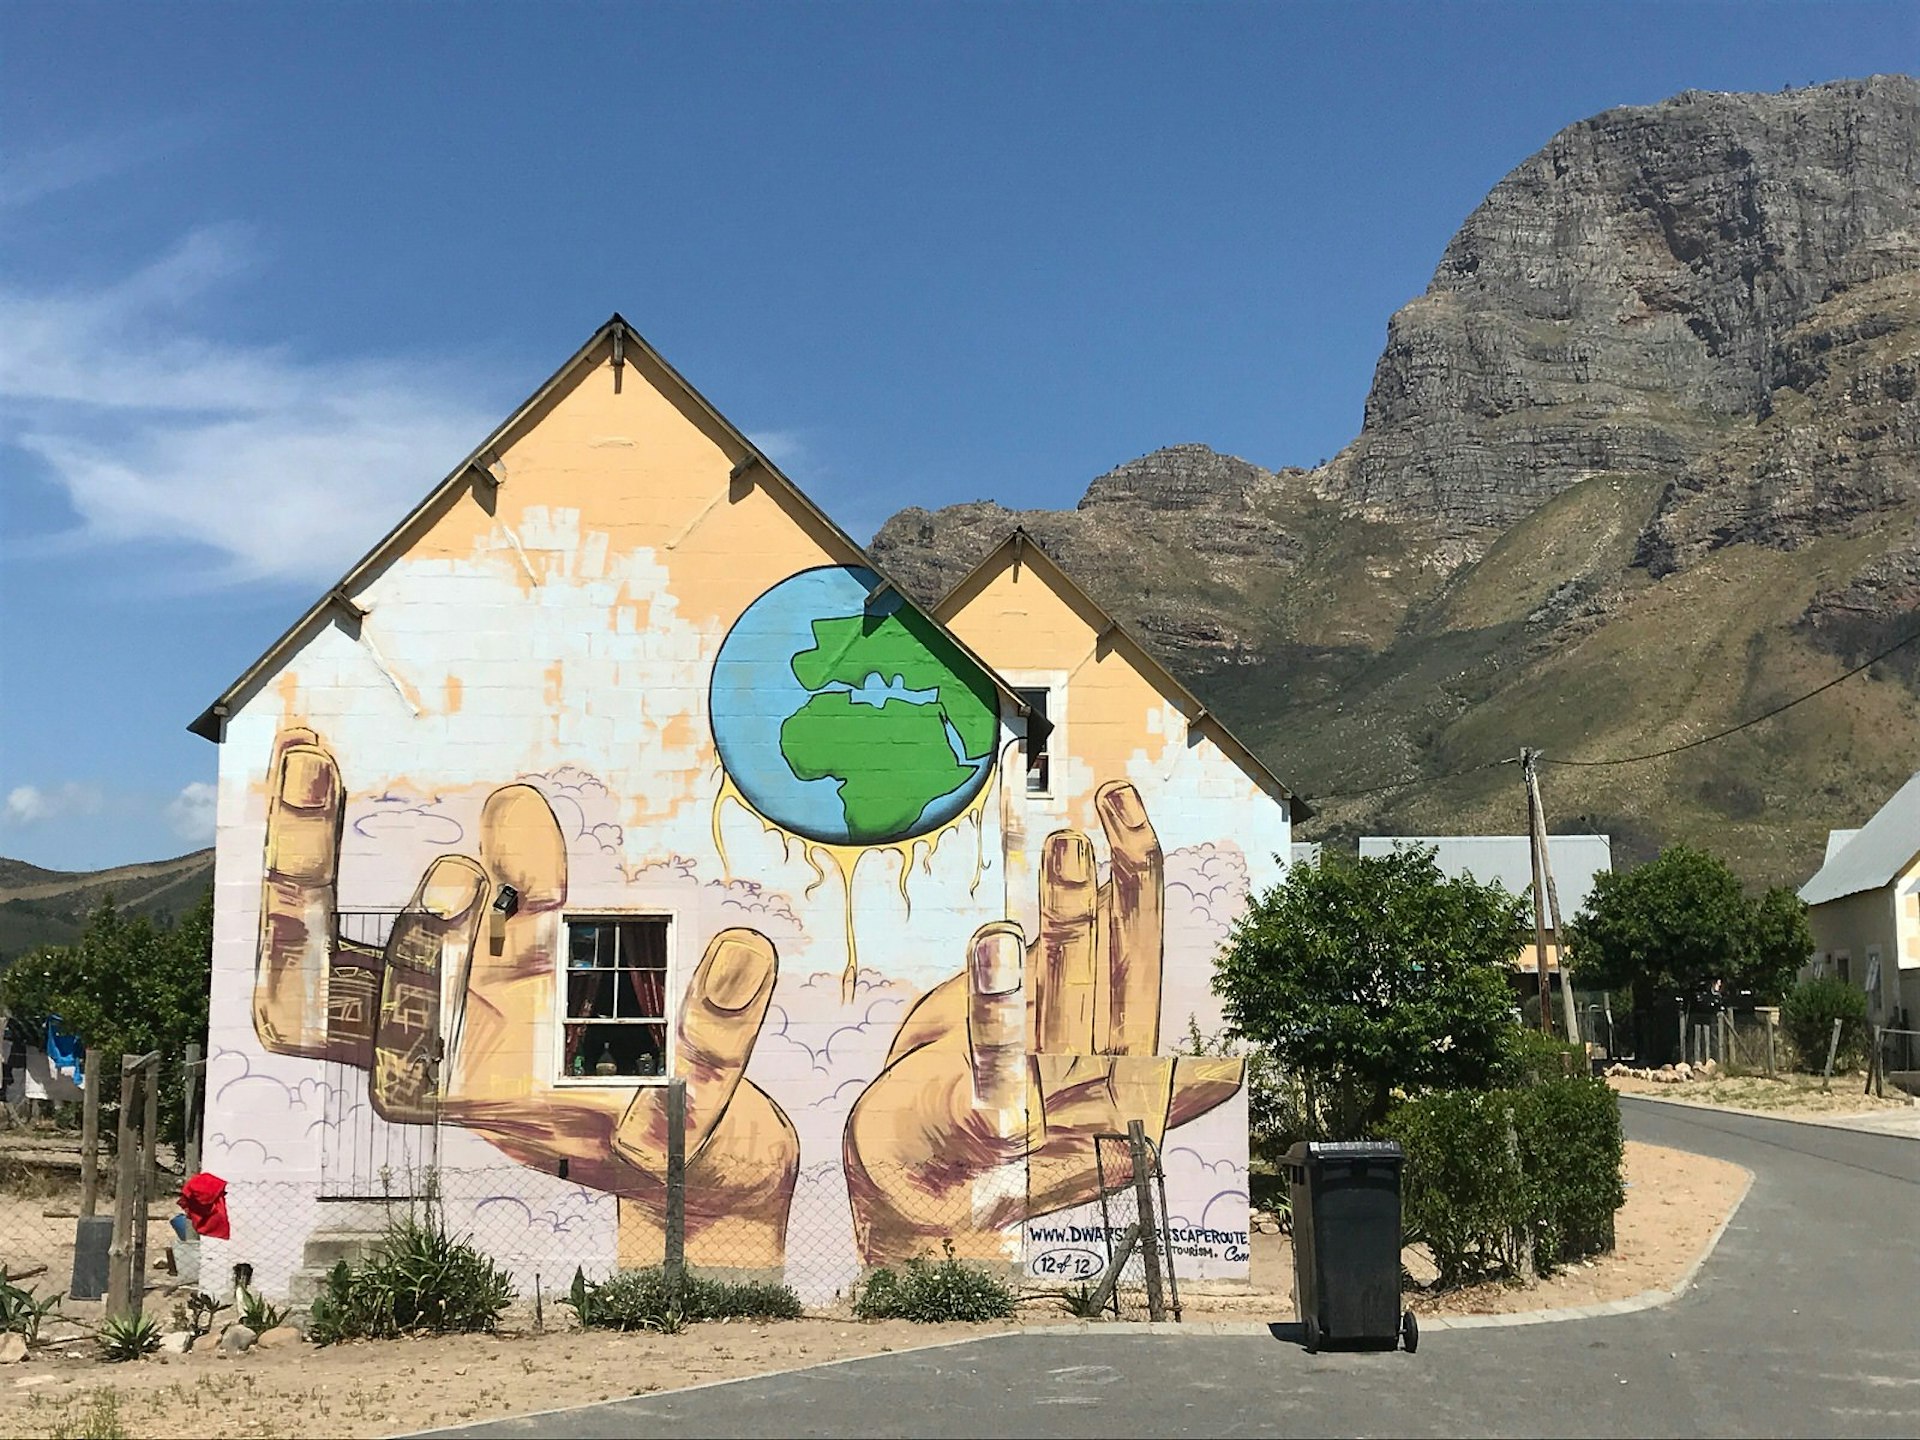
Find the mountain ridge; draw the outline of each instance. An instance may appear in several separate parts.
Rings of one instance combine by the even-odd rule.
[[[1346,793],[1483,764],[1536,744],[1560,759],[1614,759],[1696,739],[1789,699],[1913,631],[1920,577],[1920,81],[1880,76],[1769,95],[1689,92],[1652,106],[1614,109],[1567,127],[1495,185],[1445,249],[1427,291],[1393,315],[1356,439],[1320,468],[1273,467],[1190,444],[1152,452],[1095,478],[1072,511],[1009,510],[990,501],[896,514],[876,534],[873,553],[918,599],[930,600],[1020,522],[1320,808],[1307,834],[1454,833],[1524,826],[1517,786],[1504,768],[1368,796]],[[1912,770],[1920,719],[1920,646],[1733,740],[1657,763],[1548,770],[1550,820],[1615,833],[1629,862],[1676,838],[1720,849],[1753,881],[1797,880],[1817,867],[1827,825],[1857,824]]]

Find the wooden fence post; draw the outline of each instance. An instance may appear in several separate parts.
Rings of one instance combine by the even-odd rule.
[[[1823,1073],[1823,1093],[1830,1091],[1831,1078],[1837,1054],[1837,1049],[1842,1033],[1843,1021],[1837,1017],[1833,1023],[1829,1049]]]
[[[685,1191],[685,1112],[686,1090],[684,1078],[674,1078],[668,1082],[666,1100],[667,1154],[665,1201],[665,1235],[664,1270],[673,1303],[679,1303],[684,1287]]]
[[[1157,1322],[1165,1319],[1158,1226],[1155,1220],[1147,1143],[1142,1120],[1131,1120],[1127,1126],[1139,1218],[1140,1234],[1148,1294],[1149,1320]]]
[[[198,1173],[201,1167],[201,1115],[204,1080],[204,1063],[201,1045],[194,1043],[186,1046],[183,1070],[183,1123],[184,1175],[189,1176]]]
[[[147,1278],[150,1207],[157,1180],[158,1053],[151,1053],[143,1058],[142,1083],[144,1087],[142,1135],[137,1197],[134,1211],[130,1301],[130,1312],[137,1317],[142,1311]]]
[[[1764,1023],[1765,1037],[1765,1066],[1767,1078],[1776,1078],[1775,1024],[1778,1011],[1776,1007],[1764,1007],[1761,1011]]]
[[[104,1079],[99,1070],[100,1056],[97,1048],[87,1047],[84,1053],[84,1070],[85,1086],[83,1102],[80,1217],[93,1218],[97,1207],[100,1092]]]
[[[129,1272],[135,1181],[132,1169],[138,1162],[133,1119],[135,1073],[131,1067],[136,1057],[129,1055],[122,1057],[120,1100],[117,1131],[116,1188],[113,1230],[109,1250],[108,1315],[128,1314],[130,1286]]]

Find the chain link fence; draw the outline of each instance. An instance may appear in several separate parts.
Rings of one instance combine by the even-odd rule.
[[[175,1203],[183,1181],[197,1167],[200,1063],[190,1058],[186,1153],[157,1146],[146,1219],[144,1309],[161,1319],[198,1290],[229,1301],[240,1284],[278,1300],[308,1305],[337,1262],[364,1262],[395,1221],[430,1221],[469,1241],[511,1273],[519,1298],[509,1322],[525,1326],[552,1309],[579,1270],[592,1280],[620,1270],[679,1262],[693,1275],[789,1284],[810,1309],[846,1314],[863,1279],[876,1267],[952,1258],[997,1273],[1028,1300],[1069,1314],[1091,1313],[1093,1293],[1104,1289],[1097,1312],[1130,1320],[1176,1311],[1180,1257],[1170,1225],[1158,1152],[1149,1142],[1136,1154],[1124,1133],[1084,1139],[1064,1154],[1012,1157],[996,1168],[848,1164],[839,1159],[802,1167],[747,1155],[725,1159],[699,1153],[678,1163],[679,1200],[672,1197],[675,1163],[621,1195],[508,1163],[492,1166],[439,1165],[440,1147],[424,1141],[384,1164],[349,1195],[311,1176],[231,1178],[225,1196],[228,1237],[197,1236]],[[75,1276],[76,1240],[86,1203],[78,1119],[0,1130],[0,1268],[44,1295],[69,1290]],[[120,1182],[111,1145],[118,1105],[103,1105],[92,1214],[112,1216]],[[67,1303],[70,1313],[90,1317],[105,1301]]]

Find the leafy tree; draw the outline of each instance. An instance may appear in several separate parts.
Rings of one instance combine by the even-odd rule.
[[[1726,864],[1707,852],[1677,843],[1637,870],[1599,874],[1582,912],[1569,927],[1569,965],[1576,977],[1586,985],[1634,991],[1637,1003],[1659,992],[1698,992],[1717,982],[1778,995],[1812,951],[1812,941],[1801,903],[1790,891],[1775,889],[1753,902]]]
[[[0,1007],[32,1029],[43,1029],[49,1017],[58,1016],[60,1028],[101,1052],[103,1099],[113,1100],[121,1055],[160,1051],[159,1100],[162,1134],[177,1144],[181,1138],[182,1062],[188,1043],[204,1043],[207,1025],[212,932],[212,894],[210,889],[194,909],[172,925],[156,925],[145,916],[127,918],[107,899],[92,913],[79,940],[69,947],[43,947],[19,959],[0,976]]]
[[[1744,985],[1767,997],[1783,996],[1793,985],[1798,971],[1805,966],[1815,947],[1805,905],[1791,888],[1773,886],[1755,903],[1749,946],[1749,962],[1744,972]]]
[[[1231,1030],[1263,1048],[1305,1084],[1311,1115],[1321,1132],[1373,1126],[1386,1115],[1396,1089],[1408,1094],[1443,1088],[1482,1088],[1500,1081],[1510,1070],[1514,1037],[1507,970],[1528,934],[1522,901],[1499,886],[1443,875],[1431,849],[1402,848],[1387,856],[1354,859],[1330,854],[1317,866],[1292,866],[1281,884],[1254,900],[1230,937],[1213,980]]]

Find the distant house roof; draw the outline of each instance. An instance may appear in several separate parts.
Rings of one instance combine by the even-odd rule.
[[[1483,884],[1499,881],[1510,893],[1521,894],[1532,884],[1532,873],[1528,836],[1360,837],[1357,850],[1361,857],[1389,855],[1396,846],[1433,847],[1440,870],[1451,876],[1468,875]],[[1610,836],[1577,834],[1548,836],[1548,853],[1563,921],[1570,921],[1584,906],[1597,874],[1612,871]]]
[[[1830,846],[1826,864],[1800,889],[1800,898],[1811,906],[1888,885],[1920,854],[1920,773],[1916,773],[1882,806],[1878,812],[1835,853]]]
[[[1828,835],[1825,853],[1823,857],[1823,864],[1832,860],[1841,849],[1860,833],[1858,828],[1838,829],[1830,831]]]

